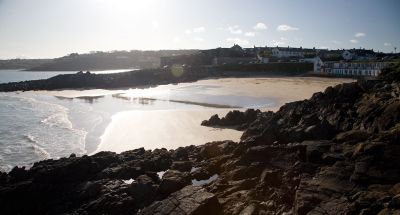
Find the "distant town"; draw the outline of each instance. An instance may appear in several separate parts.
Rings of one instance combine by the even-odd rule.
[[[381,53],[366,49],[330,50],[326,49],[285,47],[263,47],[243,48],[236,43],[230,48],[219,48],[199,51],[198,53],[192,54],[171,56],[161,57],[161,67],[170,66],[175,64],[188,65],[211,65],[213,66],[228,65],[262,64],[279,63],[313,63],[313,73],[340,76],[375,76],[379,75],[382,69],[390,63],[399,58],[399,54],[395,53]]]
[[[333,50],[313,48],[293,47],[263,47],[243,48],[237,44],[233,44],[231,48],[217,48],[205,50],[170,50],[146,51],[134,50],[130,51],[92,52],[84,54],[73,53],[63,57],[52,59],[20,59],[0,60],[0,69],[19,69],[31,71],[85,71],[102,70],[125,69],[149,69],[166,68],[174,65],[178,65],[186,67],[199,66],[220,71],[227,71],[258,72],[262,71],[275,72],[281,72],[295,69],[299,72],[317,75],[334,76],[378,76],[384,67],[400,58],[399,53],[388,53],[376,52],[371,49],[341,49]]]

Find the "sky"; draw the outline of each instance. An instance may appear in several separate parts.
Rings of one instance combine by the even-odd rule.
[[[228,0],[33,0],[0,0],[0,59],[23,58],[50,58],[59,57],[72,53],[87,53],[92,51],[180,49],[207,49],[219,47],[230,47],[235,43],[244,47],[263,46],[282,46],[337,49],[362,48],[372,49],[376,51],[393,52],[395,47],[400,48],[400,0],[394,0]]]

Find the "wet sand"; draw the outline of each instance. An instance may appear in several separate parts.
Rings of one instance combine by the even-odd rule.
[[[147,149],[164,148],[170,149],[182,146],[203,144],[210,141],[227,140],[239,141],[242,132],[230,129],[225,129],[205,127],[199,125],[203,120],[208,118],[212,115],[217,113],[221,115],[225,114],[229,110],[213,109],[209,110],[168,110],[146,111],[136,111],[120,112],[112,117],[112,121],[101,138],[101,143],[95,153],[101,151],[109,151],[120,152],[132,149],[143,147]]]

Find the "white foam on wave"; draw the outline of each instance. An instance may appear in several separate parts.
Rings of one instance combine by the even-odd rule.
[[[62,112],[55,113],[42,120],[41,119],[41,123],[45,124],[51,127],[56,126],[60,127],[61,128],[72,129],[73,126],[71,121],[68,119],[68,115],[66,111],[62,111]]]
[[[13,166],[25,166],[28,168],[35,162],[46,159],[54,159],[58,157],[64,157],[74,153],[79,155],[86,154],[86,141],[87,133],[86,128],[75,125],[75,121],[84,120],[87,118],[78,119],[72,117],[76,110],[69,107],[70,103],[57,101],[51,96],[41,95],[37,95],[28,92],[24,93],[0,93],[0,117],[3,123],[0,123],[0,171],[10,171]],[[96,119],[94,124],[100,123],[102,119]]]
[[[23,136],[31,143],[31,147],[36,155],[37,155],[42,159],[47,159],[51,158],[50,153],[45,150],[44,148],[39,145],[40,144],[35,137],[29,134]]]

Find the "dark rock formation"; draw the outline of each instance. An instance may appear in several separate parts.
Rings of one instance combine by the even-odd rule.
[[[204,120],[201,124],[201,125],[206,126],[211,126],[228,127],[235,128],[239,130],[243,130],[247,128],[251,123],[257,119],[257,118],[259,114],[260,116],[261,112],[260,110],[248,109],[247,111],[241,112],[237,110],[229,111],[226,116],[221,118],[216,114],[212,116],[209,120]]]
[[[255,119],[248,114],[235,112],[228,117],[214,121],[229,126],[247,124],[241,142],[223,141],[212,142],[204,145],[183,147],[174,150],[158,149],[151,151],[142,148],[121,153],[103,152],[90,156],[64,158],[39,162],[29,169],[15,167],[10,173],[0,173],[0,214],[207,214],[381,214],[400,214],[400,82],[383,78],[382,80],[357,82],[330,87],[306,100],[283,105],[278,112],[257,113]],[[157,177],[159,171],[166,171],[162,178]],[[197,182],[202,186],[192,186],[191,182]]]
[[[166,199],[161,201],[157,201],[138,213],[144,215],[154,215],[173,214],[182,215],[191,214],[195,215],[212,214],[218,214],[221,212],[221,208],[217,198],[214,194],[207,192],[203,187],[189,185],[178,191],[172,194]]]
[[[173,68],[150,69],[133,71],[120,73],[106,74],[96,74],[88,72],[79,72],[75,74],[66,74],[60,75],[47,79],[0,84],[0,91],[6,92],[11,91],[47,90],[63,89],[68,88],[115,88],[128,87],[143,86],[165,84],[196,81],[202,78],[213,76],[217,76],[214,71],[203,67],[182,67],[180,73],[177,75]]]

